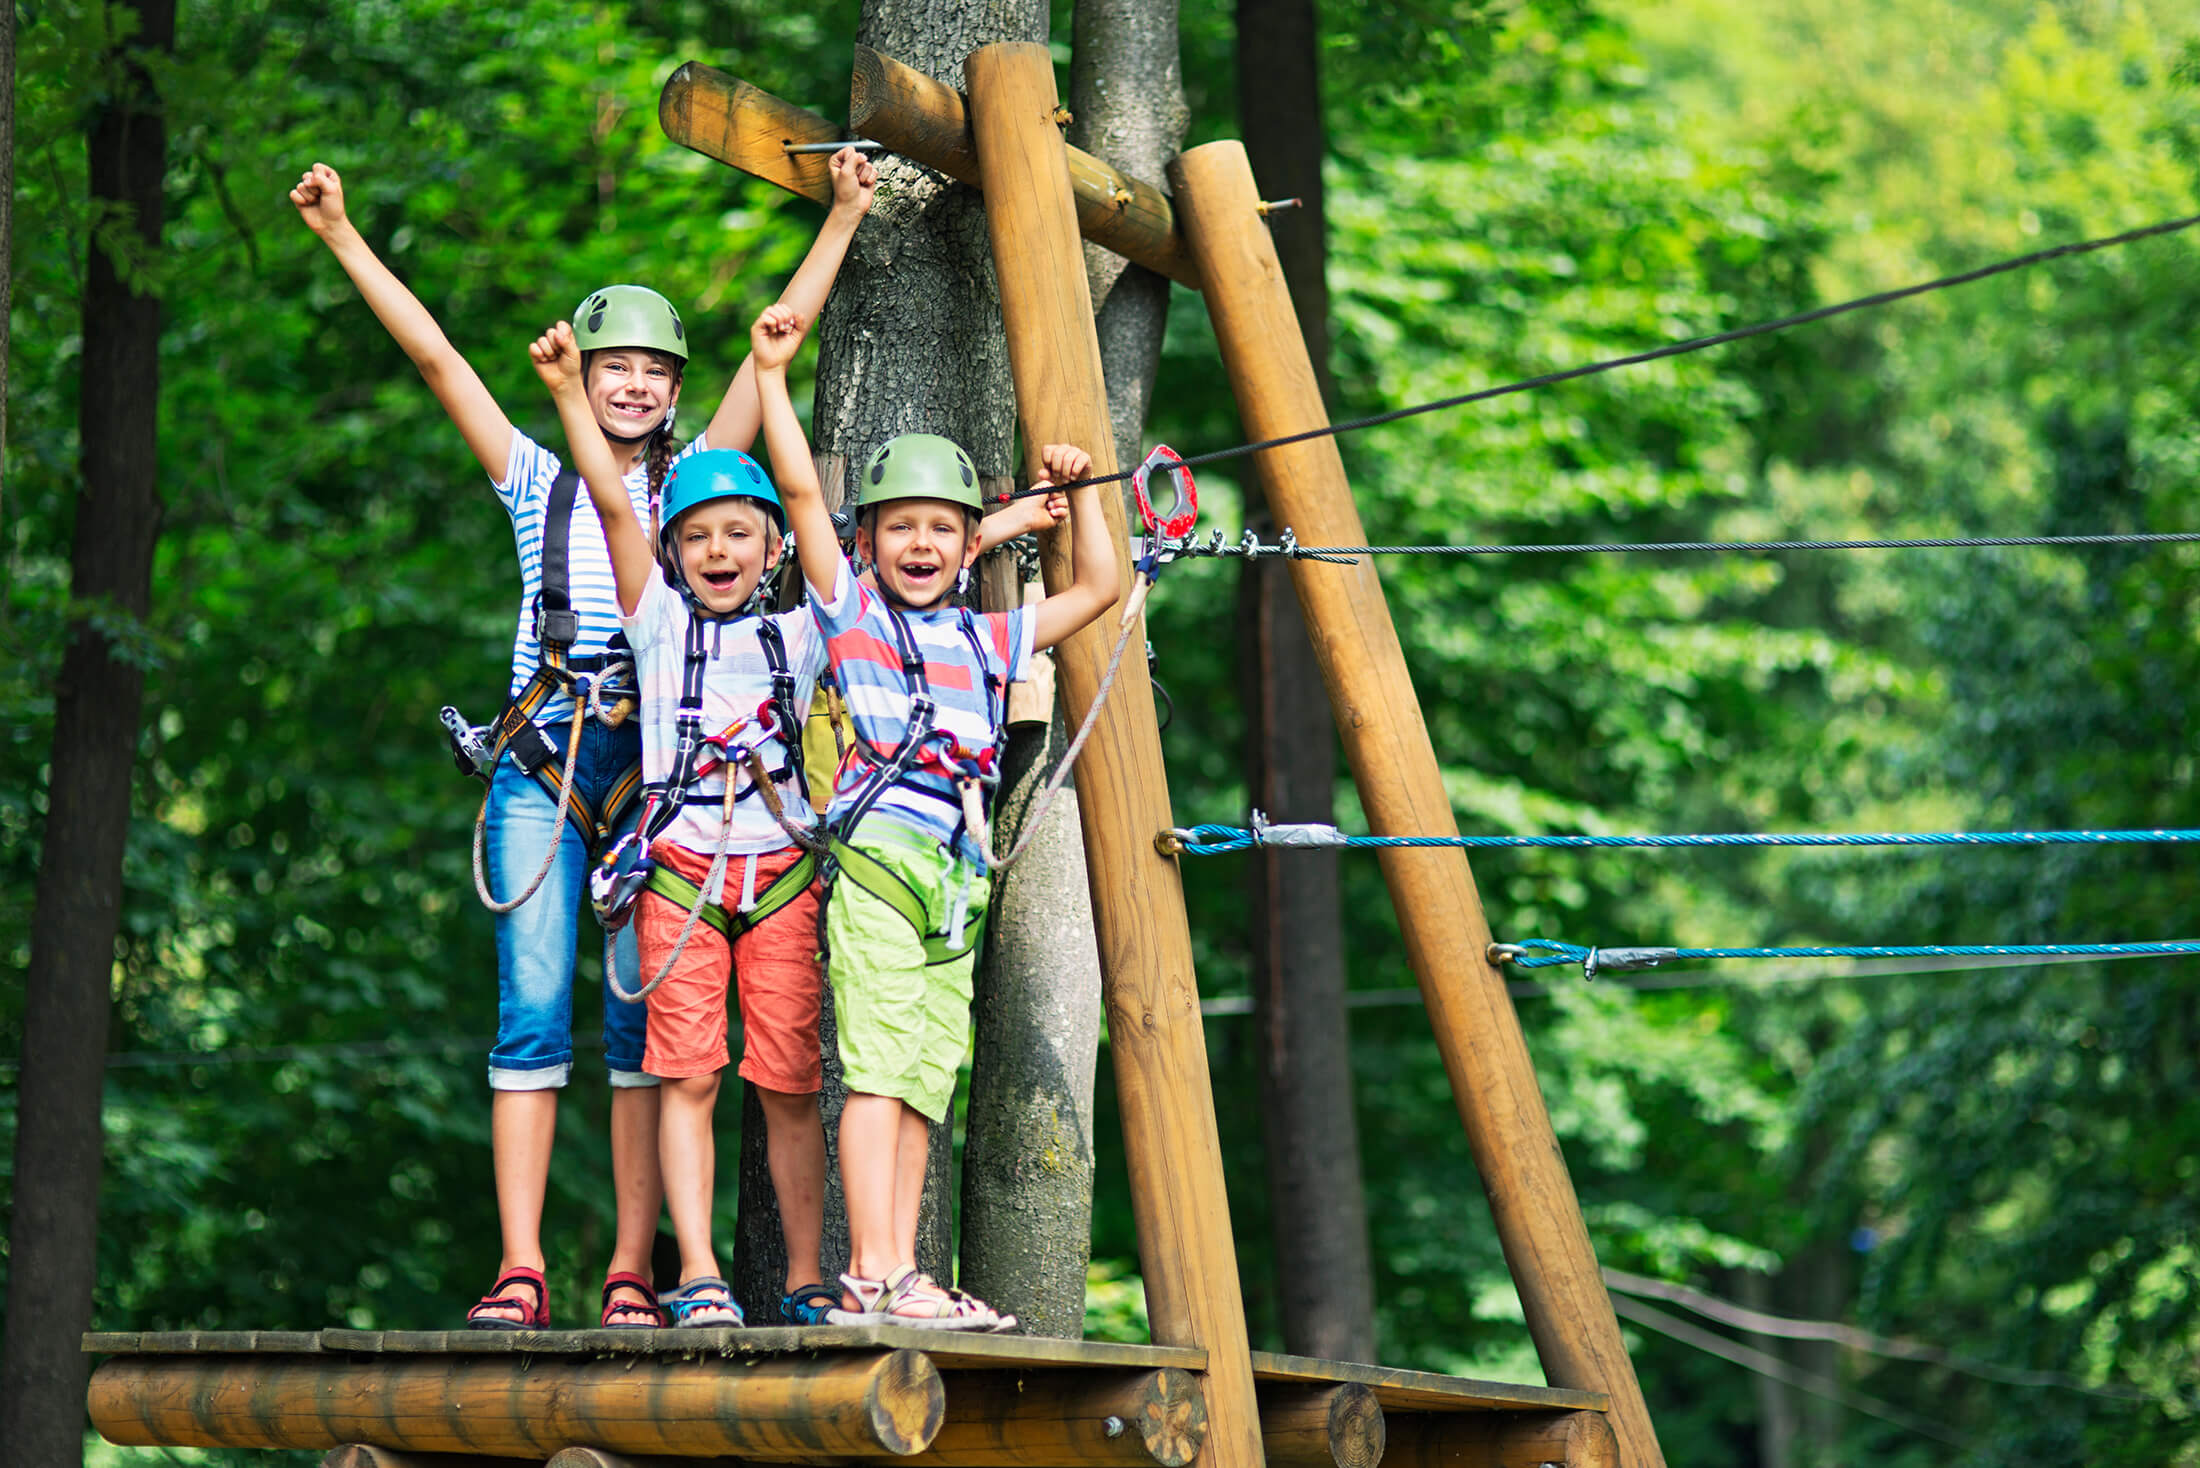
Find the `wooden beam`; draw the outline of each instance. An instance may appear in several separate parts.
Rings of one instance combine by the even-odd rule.
[[[959,1372],[948,1381],[946,1419],[930,1447],[910,1461],[935,1468],[1104,1468],[1187,1468],[1198,1456],[1207,1436],[1206,1409],[1198,1378],[1181,1370],[1166,1369],[1120,1376],[1090,1372]]]
[[[882,143],[895,152],[975,187],[983,187],[976,146],[963,96],[945,84],[866,46],[855,46],[849,115],[853,130]],[[1158,186],[1122,173],[1103,160],[1071,145],[1066,151],[1078,223],[1083,237],[1196,290],[1199,276],[1178,238],[1170,200]]]
[[[1159,1344],[1201,1346],[1208,1352],[1206,1468],[1258,1468],[1262,1454],[1245,1322],[1180,874],[1153,846],[1154,833],[1172,822],[1151,684],[1137,660],[1144,628],[1134,625],[1124,666],[1077,769],[1088,870],[1151,1331]],[[1117,469],[1110,421],[1048,50],[1041,44],[1012,43],[981,48],[965,65],[1027,467],[1037,475],[1042,444],[1071,441],[1091,451],[1097,473]],[[1119,627],[1117,610],[1057,648],[1058,686],[1073,725],[1090,709]],[[1057,530],[1043,539],[1043,569],[1050,590],[1066,584],[1069,538]],[[1125,587],[1130,572],[1121,495],[1100,494]]]
[[[321,1468],[514,1468],[534,1460],[490,1457],[468,1454],[408,1453],[361,1443],[339,1445],[325,1455]],[[566,1468],[589,1468],[574,1463]],[[601,1468],[616,1468],[616,1465],[601,1465]]]
[[[1503,978],[1486,959],[1489,930],[1464,852],[1456,849],[1385,849],[1380,862],[1544,1373],[1555,1386],[1607,1392],[1624,1461],[1632,1468],[1663,1468],[1661,1454]],[[1182,154],[1169,169],[1184,239],[1208,285],[1205,294],[1224,363],[1247,435],[1264,439],[1322,426],[1327,418],[1241,143],[1219,141]],[[1452,835],[1456,823],[1372,557],[1350,567],[1294,560],[1292,573],[1371,830],[1382,835]],[[1367,543],[1335,441],[1326,437],[1266,451],[1254,459],[1274,515],[1306,545]]]
[[[1357,1382],[1315,1387],[1260,1385],[1258,1393],[1264,1450],[1269,1468],[1376,1468],[1384,1461],[1386,1438],[1385,1412],[1373,1389]]]
[[[1457,1413],[1392,1416],[1385,1468],[1615,1468],[1623,1461],[1610,1417],[1603,1413],[1582,1411],[1557,1413]]]
[[[734,1455],[791,1463],[910,1455],[927,1446],[941,1424],[945,1397],[937,1370],[921,1353],[906,1350],[876,1355],[771,1359],[749,1364],[715,1360],[581,1361],[534,1358],[523,1369],[499,1357],[384,1357],[332,1364],[327,1358],[120,1356],[101,1365],[92,1380],[87,1399],[93,1425],[110,1441],[120,1445],[327,1449],[365,1441],[405,1453],[469,1453],[538,1459],[578,1441],[620,1453],[692,1457]]]
[[[662,88],[659,112],[661,128],[672,141],[829,207],[832,198],[828,155],[789,155],[785,144],[842,140],[844,131],[828,119],[784,101],[737,78],[691,61],[678,67]]]

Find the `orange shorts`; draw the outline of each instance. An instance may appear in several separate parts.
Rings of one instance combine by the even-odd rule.
[[[670,975],[647,998],[647,1037],[642,1069],[650,1075],[675,1079],[714,1074],[728,1064],[728,979],[737,976],[745,1048],[738,1075],[756,1085],[785,1093],[812,1094],[821,1090],[820,1013],[824,980],[817,960],[819,888],[814,882],[797,897],[731,942],[707,921],[698,920]],[[645,983],[663,969],[687,916],[685,907],[654,891],[644,893],[635,918],[642,978]],[[652,857],[699,885],[708,877],[710,858],[662,839],[652,847]],[[755,856],[754,891],[760,894],[802,856],[799,848],[790,846]],[[741,898],[751,856],[728,856],[722,895],[729,914]]]

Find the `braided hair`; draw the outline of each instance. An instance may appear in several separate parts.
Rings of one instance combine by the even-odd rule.
[[[660,497],[671,463],[684,445],[674,438],[672,432],[673,411],[669,407],[665,417],[652,433],[644,452],[649,496],[653,502]]]

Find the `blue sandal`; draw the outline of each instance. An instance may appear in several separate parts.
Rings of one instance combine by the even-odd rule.
[[[745,1324],[743,1313],[725,1280],[715,1276],[700,1276],[682,1283],[677,1290],[663,1297],[661,1302],[676,1327],[708,1328],[739,1327]],[[729,1318],[695,1319],[704,1314]]]
[[[783,1295],[781,1302],[782,1317],[790,1324],[798,1326],[822,1326],[836,1323],[832,1317],[840,1310],[841,1297],[820,1282],[799,1286]]]

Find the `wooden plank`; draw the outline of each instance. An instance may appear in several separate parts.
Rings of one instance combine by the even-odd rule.
[[[1380,862],[1498,1232],[1547,1379],[1562,1386],[1609,1393],[1623,1458],[1633,1468],[1662,1468],[1663,1459],[1503,977],[1487,959],[1489,929],[1463,850],[1385,849]],[[1327,416],[1241,143],[1223,141],[1182,153],[1169,168],[1181,230],[1199,268],[1223,361],[1249,438],[1271,438],[1322,426]],[[1290,568],[1371,830],[1380,835],[1452,835],[1457,825],[1372,558],[1350,567],[1296,560]],[[1334,438],[1323,437],[1265,451],[1254,458],[1270,507],[1304,544],[1364,544],[1364,531]]]
[[[1264,1384],[1312,1384],[1352,1382],[1371,1387],[1386,1410],[1433,1411],[1528,1409],[1608,1410],[1608,1396],[1599,1392],[1487,1381],[1391,1367],[1341,1362],[1258,1351],[1251,1353],[1255,1379]]]
[[[1384,1458],[1386,1439],[1385,1412],[1372,1387],[1357,1382],[1312,1384],[1259,1383],[1258,1392],[1264,1449],[1269,1468],[1377,1468]]]
[[[776,1357],[738,1363],[666,1359],[652,1361],[528,1359],[524,1364],[483,1357],[386,1355],[352,1363],[321,1356],[135,1356],[110,1358],[94,1372],[86,1400],[93,1425],[110,1441],[122,1445],[328,1449],[359,1442],[403,1452],[542,1458],[573,1442],[599,1445],[615,1453],[745,1457],[796,1463],[907,1456],[928,1446],[944,1418],[944,1393],[937,1370],[917,1351],[858,1355]]]
[[[320,1349],[318,1331],[192,1331],[188,1332],[87,1332],[82,1338],[82,1350],[87,1353],[106,1354],[173,1353],[188,1354],[223,1353],[310,1353]]]
[[[1208,1351],[1206,1468],[1259,1468],[1261,1449],[1243,1306],[1180,873],[1152,844],[1172,818],[1151,685],[1136,656],[1144,630],[1134,619],[1127,658],[1076,771],[1110,1039],[1152,1333],[1158,1342],[1202,1346]],[[1042,43],[1007,43],[978,49],[965,68],[1027,470],[1038,478],[1042,444],[1072,442],[1091,452],[1097,474],[1116,470],[1113,437],[1064,144],[1054,117],[1058,103],[1050,54]],[[1075,726],[1092,707],[1121,622],[1113,611],[1056,648],[1057,677],[1066,719]],[[1042,539],[1042,567],[1050,591],[1070,579],[1068,536],[1056,530]],[[1121,495],[1099,494],[1126,593],[1130,571]]]
[[[417,1355],[667,1355],[767,1356],[797,1353],[854,1352],[908,1349],[922,1352],[942,1368],[1032,1366],[1204,1370],[1208,1353],[1197,1348],[1064,1340],[1029,1336],[952,1333],[901,1326],[644,1329],[640,1330],[364,1332],[331,1329],[320,1333],[321,1348],[331,1351]]]
[[[959,1373],[947,1382],[946,1419],[930,1447],[910,1462],[940,1468],[1187,1468],[1197,1458],[1208,1434],[1204,1398],[1197,1376],[1183,1370],[1101,1374],[1063,1370]]]
[[[1621,1460],[1610,1414],[1583,1412],[1426,1415],[1393,1419],[1385,1468],[1617,1468]]]
[[[850,108],[852,130],[883,143],[893,151],[972,186],[984,187],[977,149],[964,97],[946,84],[860,44],[854,53]],[[1200,286],[1197,270],[1179,239],[1169,198],[1158,186],[1123,173],[1105,161],[1073,146],[1065,146],[1078,226],[1084,238],[1196,290]]]
[[[844,131],[829,119],[786,102],[735,77],[694,62],[686,62],[669,77],[660,95],[660,126],[674,142],[827,206],[832,201],[828,154],[789,155],[785,144],[844,140]]]

